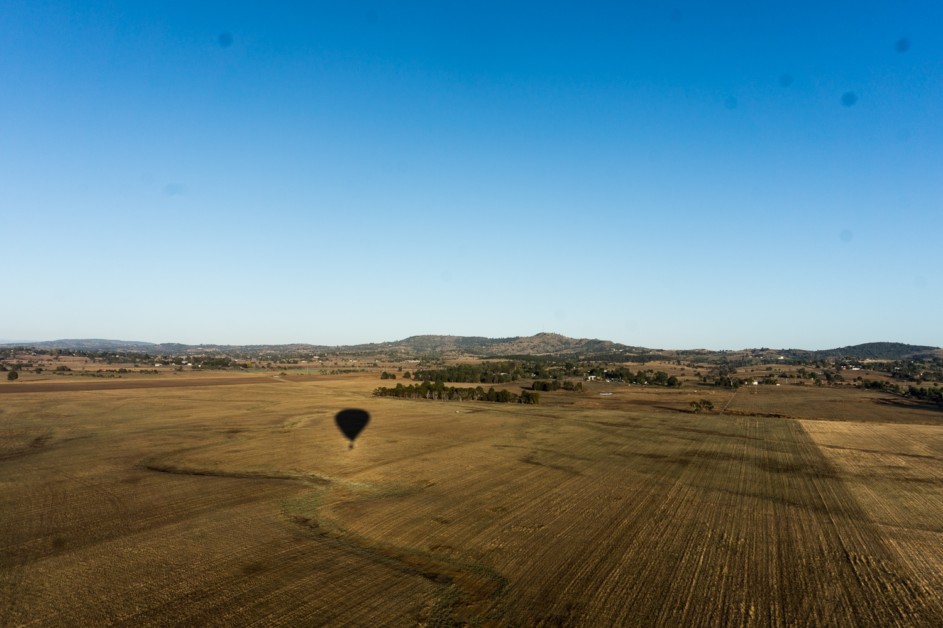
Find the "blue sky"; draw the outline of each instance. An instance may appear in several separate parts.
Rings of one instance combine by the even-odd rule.
[[[343,3],[6,2],[0,3],[0,227],[5,261],[1,339],[18,340],[95,337],[195,343],[361,343],[428,333],[506,337],[548,331],[659,348],[830,347],[884,340],[943,346],[943,108],[943,8],[935,2],[721,3],[542,2],[538,3],[347,2]]]

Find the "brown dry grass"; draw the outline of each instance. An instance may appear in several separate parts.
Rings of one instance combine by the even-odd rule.
[[[861,391],[769,386],[732,393],[687,387],[678,391],[594,384],[583,394],[542,394],[539,407],[372,398],[376,373],[328,377],[248,380],[232,385],[137,389],[66,390],[2,395],[0,411],[0,623],[6,625],[146,624],[441,625],[457,622],[502,625],[939,625],[943,622],[943,525],[943,432],[939,413],[875,403],[882,397]],[[346,406],[368,409],[373,420],[351,451],[333,424],[333,414]],[[690,400],[709,397],[729,414],[696,415],[683,411]]]

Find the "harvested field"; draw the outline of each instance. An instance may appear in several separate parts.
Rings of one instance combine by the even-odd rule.
[[[10,393],[0,400],[0,619],[3,625],[145,624],[436,625],[458,622],[499,625],[940,625],[943,621],[943,463],[943,415],[874,403],[871,393],[849,390],[845,405],[831,405],[819,392],[770,387],[712,398],[731,414],[693,414],[682,409],[705,392],[619,388],[613,395],[549,393],[538,406],[420,401],[372,397],[376,376],[354,375],[183,387],[107,388]],[[352,450],[332,422],[338,409],[365,408],[373,418]]]
[[[14,385],[0,386],[0,394],[8,394],[91,391],[132,389],[141,388],[169,388],[256,384],[268,383],[290,380],[297,381],[307,379],[303,376],[273,376],[233,375],[221,377],[215,376],[179,376],[170,375],[159,378],[132,376],[126,379],[98,380],[76,378],[66,382],[61,378],[49,380],[19,382]]]
[[[940,425],[942,414],[939,407],[928,406],[886,393],[858,389],[851,386],[821,387],[789,385],[785,386],[745,386],[738,390],[725,407],[726,411],[739,414],[772,415],[791,418],[842,421]]]

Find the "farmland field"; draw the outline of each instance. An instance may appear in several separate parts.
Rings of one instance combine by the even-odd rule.
[[[907,625],[943,625],[943,412],[891,403],[879,392],[790,386],[747,387],[738,392],[590,385],[584,393],[542,393],[539,406],[373,398],[376,373],[332,376],[179,379],[179,385],[135,387],[93,382],[74,385],[7,384],[0,395],[0,625],[158,624],[421,625]],[[352,450],[333,422],[342,408],[363,408],[373,417]],[[717,413],[693,414],[688,403],[710,396]]]

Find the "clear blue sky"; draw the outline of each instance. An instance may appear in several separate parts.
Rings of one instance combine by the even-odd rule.
[[[547,331],[659,348],[829,347],[883,340],[943,346],[943,5],[934,1],[793,3],[463,2],[54,2],[3,0],[0,4],[0,230],[3,255],[0,338],[13,341],[92,337],[196,343],[361,343],[428,333],[505,337]]]

